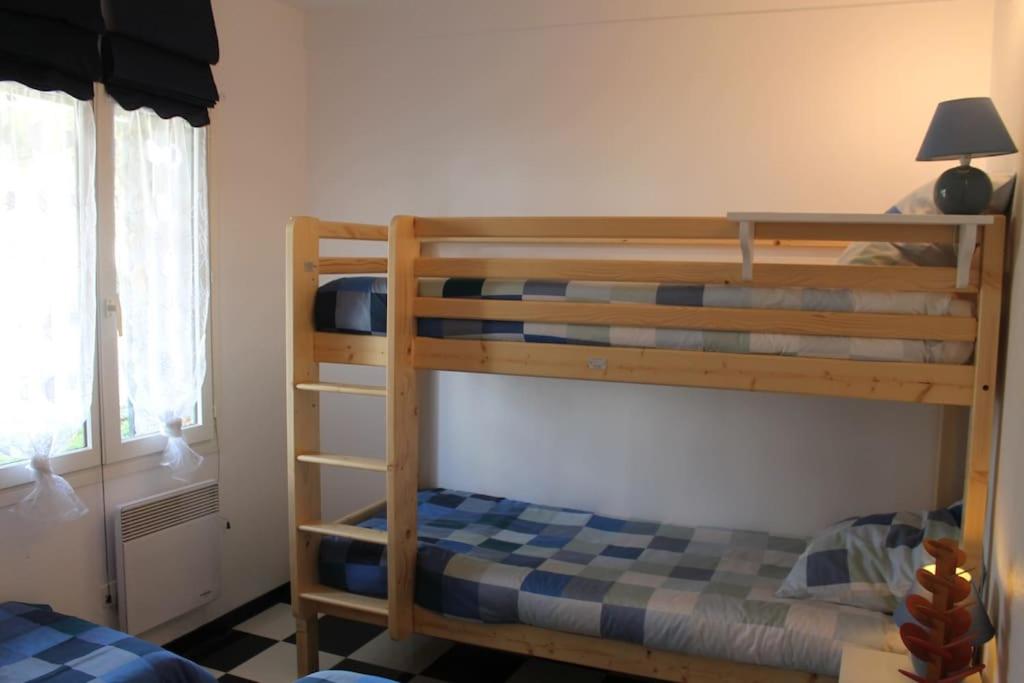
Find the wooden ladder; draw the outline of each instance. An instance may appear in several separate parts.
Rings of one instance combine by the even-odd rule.
[[[387,258],[320,258],[319,243],[322,238],[387,241],[387,227],[345,223],[329,223],[306,217],[295,217],[289,224],[287,242],[287,275],[286,328],[289,508],[292,606],[297,625],[298,674],[306,675],[319,669],[317,621],[321,613],[388,626],[394,637],[403,637],[411,631],[412,591],[391,591],[392,573],[405,565],[400,561],[392,571],[389,560],[389,599],[375,598],[326,587],[318,581],[319,541],[324,537],[337,537],[387,546],[389,557],[405,557],[411,544],[415,560],[415,533],[410,542],[402,524],[392,529],[390,508],[388,531],[364,528],[358,524],[382,511],[396,490],[408,497],[407,469],[397,465],[389,440],[388,458],[376,458],[321,452],[319,410],[322,394],[339,394],[388,398],[388,387],[320,381],[319,363],[338,360],[333,357],[319,355],[313,308],[321,274],[386,273]],[[321,519],[321,470],[323,466],[384,473],[387,479],[386,498],[333,522]],[[392,615],[397,611],[410,615],[404,628],[397,627]],[[412,483],[413,526],[415,530],[415,479]],[[409,603],[398,611],[394,606],[399,599]],[[354,363],[380,365],[385,363],[350,360]]]

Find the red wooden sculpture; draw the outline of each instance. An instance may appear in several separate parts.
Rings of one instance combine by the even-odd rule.
[[[907,609],[918,623],[905,623],[900,628],[901,637],[912,655],[926,665],[926,673],[899,670],[903,675],[919,683],[958,683],[968,676],[981,671],[984,665],[973,665],[975,648],[970,636],[971,616],[964,603],[971,595],[970,581],[956,571],[966,562],[965,554],[952,539],[924,540],[925,550],[936,559],[934,574],[924,567],[917,571],[916,578],[923,588],[932,594],[931,601],[919,595],[909,595],[906,599]]]

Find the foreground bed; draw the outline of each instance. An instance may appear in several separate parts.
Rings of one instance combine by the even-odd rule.
[[[56,683],[84,683],[88,681],[107,681],[119,683],[212,683],[215,679],[202,667],[155,645],[115,630],[55,612],[48,606],[9,602],[0,604],[0,681],[9,682],[52,681]]]

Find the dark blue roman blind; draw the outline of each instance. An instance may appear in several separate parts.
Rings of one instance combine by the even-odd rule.
[[[109,93],[124,109],[151,108],[163,118],[181,117],[197,127],[209,124],[209,111],[220,99],[210,66],[219,60],[219,44],[210,0],[103,0],[103,12],[106,22],[106,32],[102,40],[103,80]]]
[[[80,100],[91,100],[94,95],[94,82],[100,80],[102,73],[98,47],[100,35],[105,28],[99,0],[0,0],[0,81],[16,81],[35,89],[45,91],[61,90]]]

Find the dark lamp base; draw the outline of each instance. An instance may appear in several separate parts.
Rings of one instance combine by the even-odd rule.
[[[934,203],[943,214],[980,214],[988,207],[993,191],[992,183],[986,173],[970,165],[963,165],[946,170],[936,182],[934,189]]]

